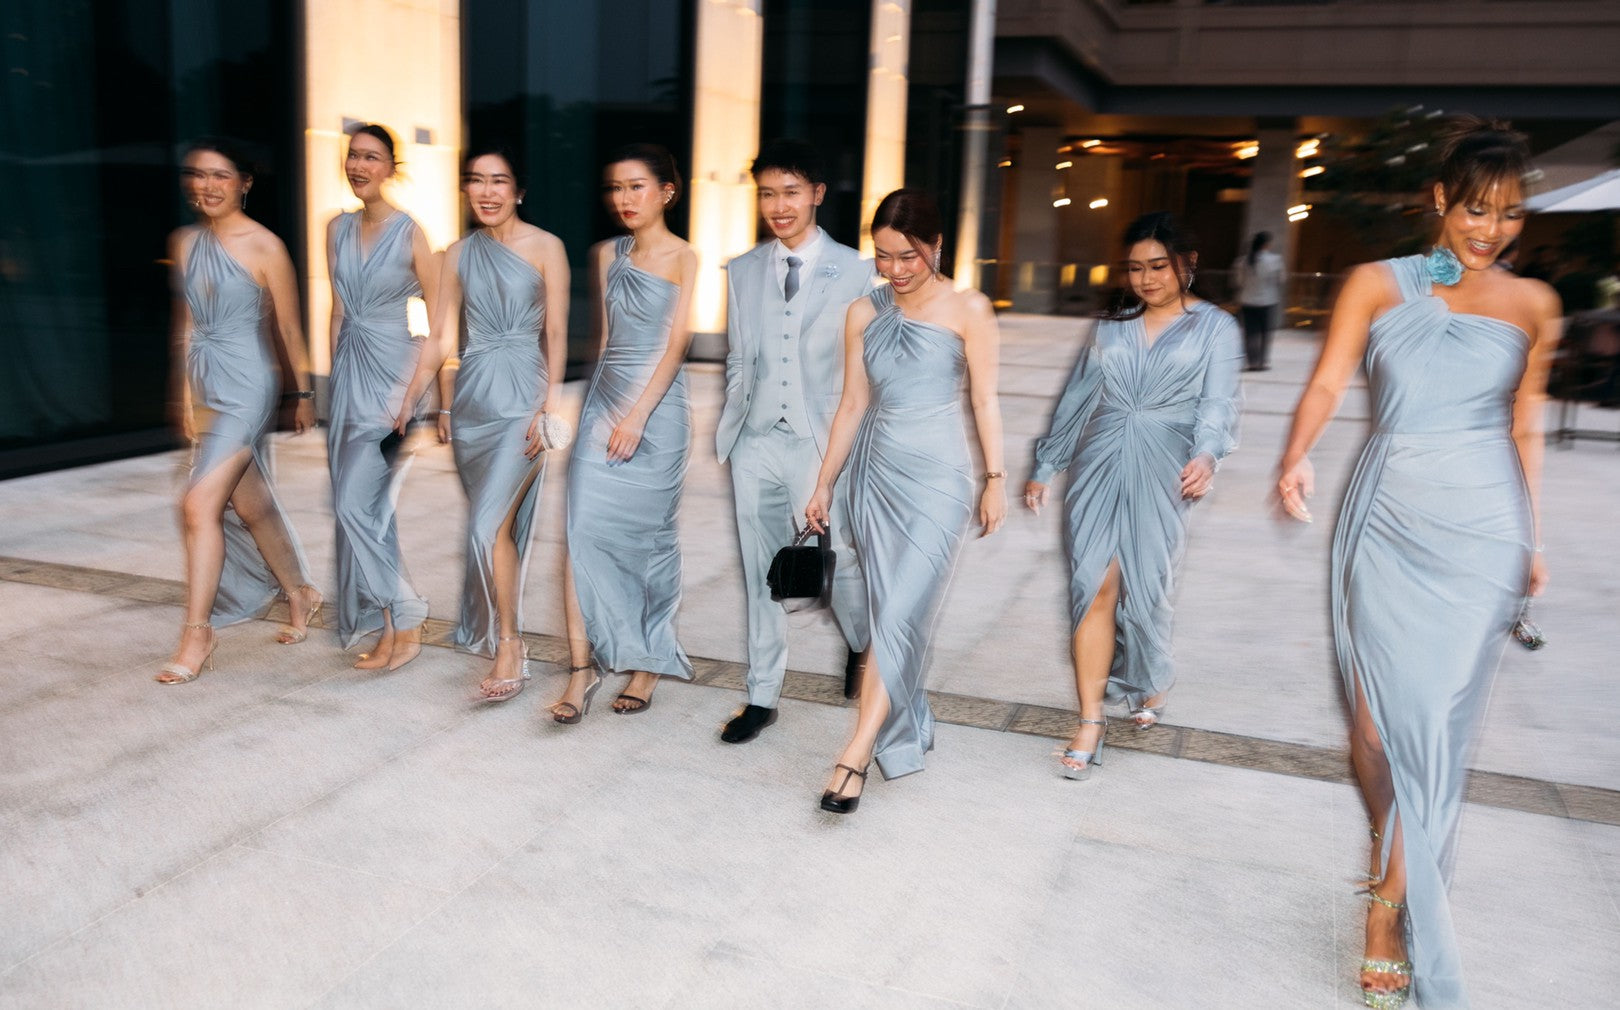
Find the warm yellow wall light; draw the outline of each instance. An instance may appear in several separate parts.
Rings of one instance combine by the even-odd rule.
[[[730,259],[753,246],[757,213],[755,189],[748,169],[758,149],[763,35],[761,0],[709,0],[698,5],[691,185],[690,241],[698,257],[699,269],[694,293],[691,323],[695,334],[722,334],[726,326],[726,280],[723,267]]]
[[[430,4],[408,4],[390,0],[335,0],[304,5],[304,93],[306,125],[304,158],[307,302],[306,315],[312,371],[325,376],[331,365],[330,292],[325,241],[327,221],[337,212],[359,207],[342,174],[348,139],[343,130],[345,120],[382,123],[395,133],[401,172],[387,190],[389,199],[415,217],[435,249],[444,248],[459,233],[459,153],[461,138],[460,0],[437,0]],[[356,60],[354,39],[386,40],[386,60]]]
[[[863,175],[860,251],[869,258],[875,252],[869,230],[869,223],[883,197],[904,185],[904,177],[911,0],[885,0],[873,4],[870,37],[868,97],[866,113],[866,151]]]

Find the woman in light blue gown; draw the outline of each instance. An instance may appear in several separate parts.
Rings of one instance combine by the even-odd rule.
[[[989,300],[979,291],[957,292],[939,271],[941,228],[936,201],[920,190],[900,189],[883,198],[874,215],[875,266],[889,284],[851,304],[846,313],[845,384],[814,493],[804,512],[808,524],[825,531],[836,483],[866,584],[871,649],[863,672],[856,725],[820,801],[821,809],[842,814],[856,810],[872,759],[887,780],[922,770],[935,729],[925,685],[932,636],[966,533],[976,516],[984,537],[1000,528],[1006,512],[1002,427],[997,387],[999,331]],[[973,475],[960,402],[965,375],[984,466],[983,491]]]
[[[174,282],[175,404],[179,429],[193,444],[192,470],[179,507],[186,558],[186,609],[180,644],[156,678],[162,684],[186,683],[197,677],[217,645],[214,628],[263,615],[280,591],[290,600],[290,620],[276,636],[286,645],[301,642],[323,599],[309,583],[303,553],[272,488],[269,438],[274,422],[280,384],[274,338],[279,340],[298,377],[297,430],[300,434],[314,422],[293,265],[281,240],[244,212],[254,178],[250,162],[230,141],[208,140],[195,143],[186,155],[183,175],[187,196],[201,223],[175,231],[168,242]]]
[[[598,245],[593,256],[601,298],[599,321],[604,337],[602,353],[586,396],[570,466],[568,504],[570,683],[552,711],[558,722],[578,722],[599,679],[592,668],[591,652],[604,671],[633,674],[612,707],[622,715],[645,711],[661,675],[690,680],[692,665],[676,638],[675,621],[681,594],[681,564],[676,519],[690,446],[690,407],[682,365],[690,339],[689,306],[697,259],[689,245],[669,231],[664,214],[680,194],[680,180],[671,155],[656,145],[633,145],[616,153],[604,171],[608,205],[630,234]]]
[[[1558,296],[1545,284],[1500,270],[1496,259],[1524,228],[1524,180],[1531,169],[1524,138],[1504,125],[1464,119],[1452,128],[1433,193],[1440,231],[1432,253],[1361,265],[1350,274],[1335,308],[1320,358],[1297,407],[1280,469],[1278,489],[1284,509],[1304,522],[1315,478],[1308,457],[1359,364],[1365,366],[1372,408],[1372,430],[1342,504],[1332,550],[1332,613],[1335,643],[1352,716],[1351,755],[1370,815],[1374,847],[1361,986],[1368,1007],[1398,1008],[1414,989],[1425,1010],[1450,1010],[1468,1005],[1447,897],[1468,761],[1500,657],[1525,595],[1539,593],[1548,579],[1537,534],[1537,497],[1543,445],[1541,426],[1547,370],[1561,328]],[[1501,954],[1511,960],[1514,942],[1505,936]]]
[[[1064,389],[1047,435],[1035,444],[1035,472],[1025,488],[1025,505],[1036,512],[1045,504],[1052,479],[1061,469],[1073,470],[1065,501],[1073,657],[1081,724],[1060,759],[1065,776],[1080,780],[1102,763],[1105,695],[1127,704],[1139,729],[1157,723],[1174,680],[1171,652],[1172,599],[1193,505],[1210,490],[1217,465],[1236,445],[1243,349],[1233,317],[1190,292],[1197,255],[1190,239],[1168,213],[1152,213],[1133,222],[1124,236],[1126,286],[1096,325]]]
[[[421,652],[421,626],[428,613],[427,603],[410,583],[400,552],[394,501],[408,460],[392,430],[421,355],[421,343],[408,331],[407,300],[437,291],[438,260],[414,219],[385,200],[382,187],[395,173],[394,140],[386,128],[368,123],[352,131],[345,161],[346,178],[363,209],[338,215],[328,226],[327,251],[332,287],[331,330],[335,343],[329,391],[328,459],[334,498],[338,630],[342,646],[349,649],[365,634],[380,632],[376,644],[354,664],[358,669],[398,669]]]
[[[406,395],[395,429],[403,432],[417,400],[436,373],[440,380],[439,439],[450,444],[469,505],[461,612],[454,638],[457,647],[495,661],[478,689],[483,700],[501,702],[518,695],[531,675],[521,627],[521,599],[544,463],[544,416],[557,410],[557,382],[565,363],[569,276],[565,250],[559,239],[517,217],[524,193],[514,156],[505,148],[476,149],[464,162],[463,189],[478,227],[446,250],[430,345]],[[462,346],[457,367],[442,367],[457,314],[462,317]]]

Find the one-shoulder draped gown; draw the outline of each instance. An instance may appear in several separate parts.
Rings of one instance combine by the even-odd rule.
[[[251,450],[252,463],[264,482],[272,511],[265,523],[280,526],[297,558],[300,582],[308,582],[306,561],[295,533],[274,493],[272,461],[269,442],[280,386],[278,361],[270,340],[272,308],[269,293],[227,252],[211,230],[201,227],[188,255],[183,286],[191,319],[187,358],[187,372],[198,438],[193,455],[189,486],[193,486],[222,464],[244,450]],[[264,615],[281,590],[243,521],[228,507],[223,519],[225,556],[210,621],[219,627]]]
[[[1530,337],[1507,321],[1452,311],[1433,291],[1422,255],[1388,261],[1402,301],[1372,322],[1364,362],[1372,404],[1372,432],[1347,489],[1333,543],[1331,592],[1334,638],[1346,692],[1353,709],[1359,683],[1388,760],[1402,832],[1407,876],[1407,923],[1416,994],[1425,1010],[1468,1006],[1447,897],[1468,759],[1495,672],[1528,584],[1533,536],[1527,485],[1511,431],[1513,401],[1527,364]]]
[[[461,284],[464,339],[453,397],[452,449],[462,484],[469,501],[461,614],[454,640],[458,649],[493,657],[499,637],[492,555],[501,524],[516,511],[510,534],[519,552],[519,601],[531,545],[533,520],[542,484],[545,452],[532,460],[525,457],[527,431],[547,395],[548,377],[541,346],[546,310],[543,277],[526,259],[480,229],[463,241],[455,267]]]
[[[1066,547],[1070,562],[1071,631],[1079,627],[1113,559],[1119,560],[1121,590],[1116,610],[1116,641],[1107,696],[1134,706],[1169,689],[1175,680],[1171,645],[1174,586],[1184,552],[1193,501],[1182,498],[1180,472],[1193,458],[1207,453],[1217,464],[1236,447],[1243,349],[1236,321],[1216,307],[1201,301],[1169,325],[1148,345],[1142,319],[1098,321],[1062,393],[1048,434],[1036,442],[1034,481],[1048,485],[1061,469],[1073,471],[1065,497]]]
[[[690,680],[693,667],[676,637],[675,620],[681,596],[681,564],[676,519],[692,436],[685,373],[679,373],[647,420],[639,446],[629,461],[611,465],[606,456],[609,437],[644,390],[667,347],[679,294],[678,285],[634,266],[629,255],[632,238],[619,237],[606,279],[607,341],[583,405],[569,476],[567,520],[568,547],[577,596],[589,640],[600,662],[611,671],[640,670]]]
[[[865,575],[871,654],[889,697],[889,712],[876,740],[874,758],[886,779],[920,771],[934,738],[934,718],[924,689],[932,636],[976,502],[961,404],[967,357],[961,337],[942,326],[906,319],[887,285],[869,295],[877,313],[865,327],[863,359],[870,390],[870,402],[857,430],[842,480],[850,533]]]
[[[422,342],[412,338],[407,325],[407,299],[423,294],[412,261],[416,224],[404,211],[396,211],[383,225],[369,252],[362,250],[360,238],[361,210],[342,215],[337,219],[332,283],[344,309],[329,382],[328,461],[333,490],[339,638],[345,648],[383,626],[382,610],[388,609],[397,631],[418,628],[428,615],[428,604],[412,586],[401,558],[395,508],[399,480],[409,460],[400,452],[384,457],[380,444],[389,435],[420,356]]]

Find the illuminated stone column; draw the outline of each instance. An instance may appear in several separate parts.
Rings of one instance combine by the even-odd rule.
[[[322,0],[305,4],[305,126],[304,203],[306,219],[307,319],[312,369],[323,378],[330,370],[332,336],[329,332],[331,301],[325,246],[326,224],[335,213],[359,207],[343,175],[346,123],[379,122],[395,132],[400,173],[387,190],[389,200],[409,212],[422,227],[436,250],[449,244],[460,232],[458,157],[462,141],[460,0]]]
[[[967,75],[967,106],[964,127],[963,163],[954,274],[956,289],[964,290],[979,287],[979,259],[989,135],[992,129],[989,105],[992,81],[996,0],[973,0]]]
[[[904,185],[906,128],[908,93],[908,64],[911,0],[873,0],[872,13],[866,127],[865,160],[863,176],[860,250],[865,257],[874,254],[869,225],[878,204],[888,193]]]
[[[690,242],[698,257],[698,279],[693,295],[692,324],[694,335],[691,356],[703,359],[722,358],[725,351],[726,279],[723,267],[731,258],[753,247],[757,212],[754,186],[748,169],[758,150],[763,41],[762,0],[700,0],[697,11],[694,115],[690,193]]]
[[[1290,208],[1299,206],[1302,187],[1296,155],[1297,129],[1294,120],[1263,120],[1257,133],[1259,153],[1249,161],[1251,175],[1248,200],[1244,209],[1243,232],[1239,239],[1239,252],[1246,252],[1252,237],[1258,231],[1269,231],[1272,236],[1272,250],[1280,255],[1290,272],[1296,268],[1293,259],[1293,234],[1296,226],[1290,222]]]

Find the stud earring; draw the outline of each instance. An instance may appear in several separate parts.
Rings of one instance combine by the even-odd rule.
[[[521,206],[523,203],[523,197],[518,197],[516,201],[517,206]]]

